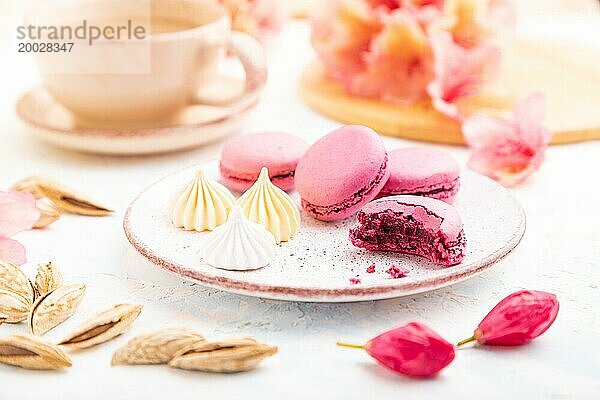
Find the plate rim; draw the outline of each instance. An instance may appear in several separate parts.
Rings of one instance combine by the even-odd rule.
[[[367,301],[401,297],[426,292],[448,286],[475,276],[487,270],[514,251],[524,236],[526,229],[526,215],[522,206],[513,194],[505,188],[508,196],[518,209],[520,218],[519,229],[506,245],[497,251],[488,255],[473,268],[456,272],[450,267],[445,269],[441,275],[413,282],[402,282],[402,280],[394,280],[388,284],[364,284],[333,288],[309,287],[253,283],[233,278],[210,275],[166,259],[158,254],[143,243],[131,229],[130,217],[135,204],[142,195],[151,188],[174,175],[178,174],[193,167],[189,166],[171,173],[155,181],[140,192],[128,206],[123,218],[123,228],[126,237],[135,250],[153,264],[166,271],[185,279],[200,283],[205,286],[233,293],[257,297],[288,301],[319,302],[334,302]],[[470,170],[469,172],[500,185],[489,178]],[[205,160],[205,164],[215,160]]]

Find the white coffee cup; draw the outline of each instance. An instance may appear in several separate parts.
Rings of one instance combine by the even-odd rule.
[[[170,120],[190,104],[211,103],[211,99],[198,99],[197,93],[216,79],[219,59],[226,51],[238,57],[244,67],[246,83],[244,92],[232,99],[220,101],[219,105],[241,106],[255,100],[266,80],[265,58],[261,45],[249,35],[231,31],[230,19],[223,7],[213,0],[79,0],[67,2],[52,2],[50,6],[37,8],[26,17],[26,25],[78,26],[85,20],[88,26],[121,26],[127,21],[146,21],[146,35],[144,39],[130,38],[115,40],[100,37],[89,46],[89,38],[68,40],[63,37],[59,43],[74,41],[73,52],[35,53],[35,58],[46,88],[55,100],[72,112],[81,125],[103,126],[147,124]],[[38,42],[49,41],[46,36]]]

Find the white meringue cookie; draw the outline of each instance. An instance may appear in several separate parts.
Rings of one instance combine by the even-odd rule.
[[[275,257],[276,245],[275,239],[271,233],[260,225],[246,219],[241,208],[237,205],[232,208],[226,223],[218,227],[212,232],[203,237],[201,243],[201,255],[204,261],[214,267],[229,270],[250,270],[265,267]]]

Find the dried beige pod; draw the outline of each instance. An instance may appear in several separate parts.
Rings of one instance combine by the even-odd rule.
[[[60,211],[49,199],[45,198],[41,198],[36,200],[36,207],[40,213],[40,217],[36,222],[33,227],[37,229],[42,229],[50,225],[61,217]]]
[[[11,186],[10,191],[17,191],[28,192],[32,194],[36,199],[42,198],[44,196],[43,192],[39,189],[38,184],[40,178],[36,176],[31,176],[22,179],[16,182]]]
[[[169,363],[169,367],[191,370],[198,370],[208,372],[215,372],[230,373],[247,371],[256,368],[261,361],[277,352],[277,347],[260,343],[253,339],[249,338],[232,339],[215,342],[206,342],[197,344],[181,350],[174,357]]]
[[[66,320],[74,313],[80,303],[85,292],[86,286],[82,284],[63,286],[39,298],[32,307],[28,317],[28,324],[30,333],[37,335],[42,335]]]
[[[38,264],[38,268],[35,280],[35,287],[39,295],[42,296],[62,286],[63,282],[63,278],[61,273],[57,266],[51,262],[46,263],[42,263]]]
[[[65,212],[91,216],[100,216],[107,215],[113,212],[113,211],[89,199],[85,196],[70,188],[57,182],[50,178],[45,177],[33,176],[21,180],[14,184],[12,188],[14,190],[27,191],[33,194],[36,198],[45,197],[52,201],[56,207]]]
[[[31,305],[28,300],[19,294],[2,289],[0,289],[0,313],[6,316],[5,323],[17,323],[27,319]]]
[[[10,263],[0,261],[0,288],[17,294],[21,296],[29,302],[29,307],[35,301],[35,292],[31,282],[20,268]]]
[[[16,334],[4,338],[0,338],[0,362],[28,369],[45,370],[52,370],[71,367],[72,363],[68,355],[54,345],[45,341],[38,337],[24,334]]]
[[[186,328],[167,328],[156,332],[140,335],[132,339],[122,347],[117,350],[113,355],[111,365],[133,365],[156,364],[166,364],[173,358],[175,354],[183,349],[204,341],[204,337],[200,334]]]
[[[107,341],[125,332],[140,314],[143,306],[132,304],[118,304],[108,309],[98,313],[90,318],[81,325],[70,335],[59,343],[59,345],[75,348],[88,348]]]

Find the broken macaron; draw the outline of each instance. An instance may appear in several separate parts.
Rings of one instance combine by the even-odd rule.
[[[370,202],[361,209],[357,215],[359,225],[350,230],[350,242],[357,247],[377,251],[391,251],[422,256],[437,264],[448,266],[460,263],[465,255],[466,240],[460,215],[454,207],[442,201],[426,197],[407,195],[397,195],[383,198]]]

